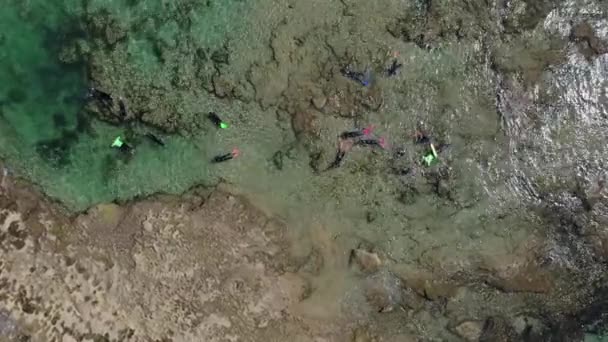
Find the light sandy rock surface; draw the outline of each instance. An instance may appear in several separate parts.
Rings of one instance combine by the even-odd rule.
[[[33,189],[31,185],[10,177],[0,197],[0,329],[6,341],[175,341],[328,341],[540,341],[558,332],[551,324],[574,334],[566,336],[574,341],[580,336],[579,331],[569,326],[572,317],[584,317],[598,310],[595,306],[585,306],[582,297],[603,298],[581,287],[581,293],[570,293],[568,280],[540,265],[537,255],[549,242],[536,237],[505,255],[482,250],[468,258],[442,259],[440,253],[408,265],[394,262],[391,257],[368,242],[334,234],[325,224],[314,224],[304,232],[296,233],[281,219],[255,206],[253,201],[224,184],[209,189],[195,188],[180,197],[161,195],[122,204],[99,204],[80,214],[72,215]]]
[[[0,316],[2,332],[8,336],[28,336],[34,341],[281,341],[288,336],[298,341],[337,340],[351,333],[338,326],[339,320],[318,322],[294,316],[292,308],[305,298],[309,284],[302,276],[290,271],[285,242],[285,226],[280,220],[267,217],[242,198],[215,190],[206,198],[198,197],[189,203],[172,198],[158,198],[120,207],[114,204],[98,205],[82,215],[69,220],[53,205],[41,200],[17,203],[8,197],[2,197],[0,300],[4,308]],[[18,210],[29,204],[33,208],[26,214]]]

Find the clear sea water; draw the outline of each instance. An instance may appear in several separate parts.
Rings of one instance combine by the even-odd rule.
[[[334,238],[345,237],[344,244],[369,240],[399,265],[439,264],[449,273],[485,257],[502,253],[507,255],[526,242],[532,232],[546,228],[530,207],[548,199],[568,206],[573,183],[585,193],[601,197],[608,151],[605,137],[608,106],[605,99],[608,71],[606,54],[588,62],[569,44],[553,49],[549,37],[567,37],[569,18],[591,18],[599,35],[608,35],[608,27],[592,1],[569,2],[539,19],[537,29],[518,36],[518,45],[506,38],[494,46],[500,68],[524,70],[521,83],[534,80],[532,90],[499,82],[488,56],[483,27],[464,25],[480,13],[463,11],[463,6],[443,6],[442,18],[462,17],[458,35],[444,32],[426,46],[390,36],[385,32],[395,11],[423,11],[420,1],[354,2],[346,14],[343,0],[278,3],[271,1],[217,1],[54,0],[9,1],[0,12],[0,155],[14,175],[25,177],[73,211],[83,210],[97,203],[126,200],[159,192],[178,194],[196,185],[230,184],[234,190],[253,196],[256,204],[283,217],[296,228],[325,227]],[[164,86],[173,82],[155,49],[160,46],[187,62],[198,46],[213,51],[230,43],[230,64],[217,68],[242,78],[243,89],[257,85],[250,94],[262,104],[282,97],[310,104],[309,88],[324,88],[328,107],[338,110],[344,87],[330,75],[331,65],[313,65],[318,56],[346,55],[362,68],[374,69],[374,88],[359,90],[366,95],[378,91],[383,104],[377,112],[361,105],[358,120],[306,108],[317,116],[316,143],[325,151],[321,164],[331,163],[339,132],[370,123],[391,144],[388,151],[355,148],[339,169],[319,174],[311,171],[309,152],[291,130],[291,119],[283,108],[216,98],[196,84],[174,94],[186,119],[207,123],[199,130],[182,130],[169,134],[139,123],[132,127],[102,122],[85,109],[86,93],[91,84],[89,60],[75,60],[67,65],[59,60],[74,43],[93,44],[84,27],[91,13],[111,16],[125,29],[134,32],[119,44],[127,56],[110,79],[136,78]],[[451,145],[432,169],[418,165],[423,151],[410,138],[419,125]],[[227,130],[214,129],[200,116],[215,110],[231,125]],[[396,78],[383,77],[383,64],[391,60],[396,55],[404,65]],[[110,146],[118,135],[137,146],[131,158]],[[209,163],[213,156],[229,152],[236,147],[242,152],[238,159],[217,165]],[[166,144],[163,148],[144,137],[150,131],[162,137]],[[273,160],[279,150],[283,157],[280,171]],[[413,170],[405,176],[394,172],[395,167]],[[119,56],[122,50],[109,47],[107,55]],[[192,45],[192,51],[180,51],[184,40]],[[185,69],[190,78],[203,82],[192,70]],[[301,39],[305,32],[313,44]],[[556,195],[541,198],[540,193]],[[326,59],[338,63],[335,56]]]

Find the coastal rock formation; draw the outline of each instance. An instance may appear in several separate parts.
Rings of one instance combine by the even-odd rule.
[[[119,207],[114,204],[99,205],[76,217],[70,218],[58,207],[37,196],[36,192],[15,184],[12,191],[3,197],[1,232],[2,250],[1,303],[4,308],[1,326],[8,336],[26,336],[33,341],[72,340],[144,341],[151,340],[190,341],[196,340],[219,341],[228,336],[239,340],[258,341],[271,339],[275,336],[298,336],[303,341],[312,341],[314,336],[288,312],[303,299],[308,285],[303,276],[285,271],[289,263],[284,237],[285,227],[281,222],[267,217],[255,209],[244,199],[218,191],[205,198],[193,197],[191,202],[169,197],[161,197]]]
[[[113,98],[105,108],[92,100],[76,119],[58,111],[30,124],[34,128],[54,126],[34,145],[48,172],[39,173],[36,159],[18,149],[36,132],[20,131],[23,117],[10,112],[39,92],[54,101],[70,101],[54,83],[61,68],[34,68],[31,79],[50,76],[42,88],[30,92],[31,81],[8,90],[0,104],[0,130],[5,154],[49,194],[87,208],[84,212],[69,212],[4,168],[0,185],[0,333],[22,340],[43,341],[315,341],[507,341],[580,340],[583,334],[606,331],[608,218],[605,78],[608,70],[606,7],[595,1],[359,1],[260,1],[249,7],[250,1],[124,1],[121,9],[106,2],[84,1],[69,8],[78,29],[58,27],[42,40],[52,46],[54,37],[66,38],[56,55],[71,67],[86,63],[87,81]],[[386,138],[387,148],[336,140],[341,131],[374,126],[373,138]],[[136,155],[109,149],[105,140],[123,129],[143,139]],[[244,158],[209,166],[211,157],[238,144]],[[216,110],[231,123],[229,130],[217,130],[204,114]],[[338,146],[347,152],[340,167],[322,173],[335,159]],[[87,130],[92,114],[112,124]],[[424,165],[421,157],[439,148],[436,164]],[[149,141],[149,131],[165,135],[167,144]],[[22,19],[37,19],[21,1]],[[182,195],[143,196],[157,191],[161,189]],[[394,60],[404,65],[393,74],[386,71]],[[21,80],[21,65],[10,71]],[[98,141],[84,139],[95,134],[103,135]],[[194,184],[208,186],[184,191]]]
[[[9,335],[40,341],[56,339],[128,341],[160,340],[187,341],[202,339],[214,341],[226,336],[245,341],[259,341],[290,337],[306,341],[387,340],[401,336],[449,339],[457,335],[468,341],[519,341],[526,336],[543,338],[569,330],[573,336],[581,333],[565,321],[590,322],[601,301],[588,307],[588,298],[602,298],[589,283],[579,285],[556,264],[549,267],[539,263],[538,255],[545,253],[538,243],[551,241],[538,238],[509,255],[484,256],[482,264],[456,268],[448,262],[406,267],[389,258],[382,260],[369,242],[358,245],[349,256],[361,271],[352,272],[348,259],[348,240],[335,239],[324,226],[313,226],[306,234],[308,243],[292,238],[285,222],[258,209],[244,196],[230,194],[225,186],[214,189],[194,189],[180,198],[166,194],[121,204],[101,204],[74,216],[40,194],[27,183],[13,178],[4,182],[0,214],[1,272],[0,279],[1,328]],[[598,272],[598,266],[588,266],[589,271]],[[521,316],[521,307],[526,307],[527,316]],[[366,330],[356,327],[366,321]],[[572,256],[571,262],[584,262]]]

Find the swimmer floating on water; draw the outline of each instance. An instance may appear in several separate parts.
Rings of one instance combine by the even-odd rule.
[[[371,125],[363,129],[343,132],[338,136],[338,149],[335,157],[333,161],[324,171],[326,171],[337,168],[340,166],[347,152],[349,152],[355,144],[360,145],[368,145],[381,147],[383,149],[387,148],[384,138],[376,138],[371,136],[375,126]]]
[[[357,146],[358,145],[368,145],[374,147],[379,147],[383,149],[386,149],[386,142],[384,138],[381,137],[379,138],[360,139],[356,141]]]
[[[165,147],[165,142],[159,137],[149,132],[150,133],[146,133],[145,136],[146,137],[150,140],[158,145]]]
[[[108,106],[108,107],[112,107],[113,105],[113,99],[111,95],[110,94],[100,90],[93,87],[92,87],[88,89],[87,97],[90,98],[95,99]]]
[[[428,166],[431,166],[437,162],[438,162],[439,153],[446,148],[450,146],[449,144],[441,143],[437,143],[421,130],[417,129],[414,134],[414,143],[419,144],[428,145],[428,149],[422,158],[422,162]]]
[[[341,138],[340,137],[339,142],[338,150],[337,152],[333,162],[323,171],[326,171],[337,168],[340,166],[346,154],[346,152],[350,151],[351,148],[352,150],[353,142],[352,138],[343,139]]]
[[[352,70],[350,66],[348,66],[341,68],[340,71],[343,76],[355,81],[366,87],[370,85],[370,80],[371,76],[369,71],[364,72],[357,72]]]
[[[356,138],[369,135],[373,132],[374,127],[375,126],[371,125],[363,129],[359,129],[355,130],[342,132],[339,137],[342,139]]]
[[[398,63],[397,59],[395,59],[386,71],[388,76],[392,76],[396,75],[398,70],[402,67],[402,64]]]
[[[414,143],[417,144],[426,144],[430,142],[430,138],[421,130],[417,129],[414,134]]]
[[[235,158],[239,156],[240,152],[238,148],[233,148],[233,150],[229,153],[224,154],[215,156],[211,161],[213,163],[219,163],[227,161]]]
[[[433,143],[430,143],[431,152],[429,153],[428,153],[422,157],[423,162],[426,163],[427,166],[431,166],[433,163],[437,161],[438,157],[437,151]]]
[[[362,134],[355,139],[355,144],[360,145],[365,145],[375,147],[379,147],[383,149],[387,149],[387,144],[385,138],[381,137],[377,137],[373,136],[373,131],[375,127],[371,125],[360,131]]]
[[[119,136],[117,137],[116,137],[111,146],[111,147],[118,148],[120,152],[133,154],[134,150],[132,146],[123,141],[121,137]]]
[[[226,129],[230,126],[225,122],[214,112],[210,112],[207,116],[212,123],[219,128],[224,129]]]
[[[125,103],[122,97],[120,97],[118,101],[119,107],[119,113],[122,119],[124,120],[127,116],[128,115]]]

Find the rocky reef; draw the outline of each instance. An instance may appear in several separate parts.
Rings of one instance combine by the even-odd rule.
[[[225,133],[225,142],[245,144],[250,158],[220,170],[216,185],[192,188],[180,196],[158,195],[94,206],[83,212],[69,212],[26,181],[10,173],[3,174],[0,201],[0,333],[14,339],[38,341],[357,341],[578,341],[606,330],[606,262],[608,257],[607,128],[608,23],[606,6],[601,1],[390,1],[326,0],[223,4],[183,0],[147,7],[147,2],[130,0],[111,5],[87,0],[71,11],[76,24],[66,27],[58,56],[65,64],[85,63],[90,85],[115,98],[111,109],[89,101],[86,112],[114,125],[139,124],[183,136],[211,135],[205,113],[218,109],[227,113],[243,133]],[[323,172],[335,157],[338,133],[371,124],[390,143],[387,148],[350,147],[341,168]],[[437,164],[428,168],[419,161],[424,148],[411,140],[422,132],[444,146]],[[399,70],[388,72],[394,60],[402,64]],[[51,144],[43,155],[62,148]]]
[[[0,288],[3,310],[0,316],[3,335],[10,339],[40,341],[189,341],[199,339],[210,341],[257,341],[295,338],[299,341],[413,341],[425,340],[464,341],[518,341],[581,340],[584,326],[592,324],[598,329],[602,328],[605,295],[606,253],[601,230],[592,230],[583,223],[593,212],[583,212],[571,218],[547,207],[548,231],[527,237],[527,244],[513,246],[506,255],[480,250],[480,255],[447,259],[442,253],[424,252],[416,262],[405,265],[369,241],[333,236],[327,226],[314,225],[296,238],[286,222],[257,208],[246,197],[229,193],[234,190],[224,184],[210,189],[196,188],[179,197],[162,195],[123,204],[100,204],[78,215],[71,215],[57,203],[52,203],[24,181],[6,176],[2,180],[0,241],[2,258]]]

